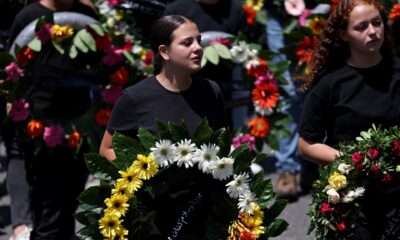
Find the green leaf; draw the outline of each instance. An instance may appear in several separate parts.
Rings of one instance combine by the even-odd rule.
[[[190,135],[187,127],[183,122],[180,124],[179,125],[175,123],[169,122],[168,125],[168,129],[170,133],[171,139],[173,142],[177,142],[184,139],[190,139]]]
[[[266,224],[273,222],[273,220],[279,216],[286,206],[287,204],[287,200],[283,199],[278,199],[267,211],[266,209],[266,214],[264,219],[264,223],[268,223]]]
[[[225,45],[221,44],[213,44],[215,45],[211,45],[215,50],[220,57],[226,59],[232,59],[232,56],[229,50]]]
[[[218,130],[213,133],[213,137],[210,139],[216,139],[216,142],[215,142],[220,148],[218,155],[220,157],[229,155],[231,147],[232,135],[232,133],[226,129],[224,128]]]
[[[238,174],[245,171],[250,167],[252,160],[251,153],[249,149],[247,144],[243,144],[232,152],[231,157],[234,158],[234,170],[235,174]]]
[[[104,179],[109,180],[110,178],[114,180],[118,179],[120,177],[118,173],[118,169],[109,161],[105,158],[96,153],[88,153],[86,154],[85,155],[85,160],[88,170],[98,178],[100,179]]]
[[[78,198],[82,203],[93,205],[100,206],[104,205],[104,199],[108,198],[110,196],[111,192],[111,186],[109,185],[100,185],[98,186],[94,186],[87,189],[80,194]]]
[[[265,153],[258,153],[254,159],[253,158],[253,163],[258,163],[263,161],[267,159],[267,154]]]
[[[57,51],[62,55],[66,52],[65,51],[61,45],[61,44],[55,41],[51,41],[52,44]]]
[[[82,224],[86,226],[90,225],[94,225],[98,224],[98,221],[101,217],[101,215],[93,211],[82,211],[75,214],[74,215],[75,219]]]
[[[133,55],[129,52],[124,50],[123,52],[122,50],[122,53],[125,57],[130,63],[132,65],[135,63]]]
[[[96,44],[95,40],[91,34],[85,29],[83,29],[79,31],[77,35],[78,35],[81,40],[91,51],[95,52],[96,50]]]
[[[79,35],[80,32],[78,32],[73,39],[73,45],[77,47],[76,48],[85,53],[86,53],[90,50],[88,48],[82,40]]]
[[[42,43],[36,36],[32,41],[29,42],[27,46],[32,49],[32,50],[37,52],[41,51]]]
[[[171,140],[170,133],[169,135],[168,125],[162,122],[157,120],[157,127],[159,135],[159,139],[167,139]]]
[[[81,240],[86,240],[99,239],[103,239],[103,237],[100,233],[98,229],[99,228],[89,227],[83,227],[76,235],[76,237]]]
[[[75,46],[73,44],[70,48],[69,55],[71,59],[75,59],[77,57],[78,53],[78,52]]]
[[[144,128],[139,128],[138,135],[138,137],[142,145],[148,150],[152,147],[154,147],[157,139],[151,132]]]
[[[213,132],[210,126],[209,126],[207,118],[204,118],[199,124],[195,130],[194,135],[194,143],[196,143],[199,147],[201,144],[208,143],[213,133]]]
[[[103,37],[105,35],[105,31],[103,30],[102,26],[96,23],[92,24],[90,24],[89,27],[95,31],[99,36]]]
[[[124,169],[128,168],[136,159],[138,153],[139,155],[142,151],[142,150],[139,143],[137,141],[122,134],[117,132],[114,132],[112,140],[113,144],[113,148],[116,154],[117,159],[112,162],[120,169]]]
[[[261,171],[252,178],[255,179],[251,182],[251,186],[250,187],[252,191],[256,196],[259,199],[258,202],[262,207],[268,207],[268,206],[275,195],[273,188],[271,179],[264,180],[264,173],[265,172]]]
[[[267,232],[270,237],[280,236],[279,235],[284,231],[285,231],[288,226],[288,224],[285,220],[279,219],[275,220],[269,227],[268,225]]]
[[[218,65],[219,61],[219,57],[218,54],[215,49],[211,46],[207,46],[204,50],[204,54],[208,61],[209,61],[215,65]]]

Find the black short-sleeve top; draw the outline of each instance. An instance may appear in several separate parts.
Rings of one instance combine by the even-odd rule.
[[[361,131],[367,130],[374,123],[383,127],[390,127],[400,124],[400,63],[399,59],[395,59],[388,61],[382,61],[375,66],[368,68],[358,68],[345,64],[338,68],[323,75],[317,83],[312,86],[306,96],[304,108],[299,130],[299,134],[305,139],[314,142],[324,143],[331,146],[335,146],[340,142],[353,141],[359,135]]]
[[[207,118],[210,125],[214,130],[226,126],[226,121],[222,94],[219,87],[215,82],[196,76],[192,77],[193,81],[189,89],[179,92],[167,91],[154,76],[142,80],[136,84],[125,89],[117,101],[113,109],[107,131],[112,134],[115,130],[129,136],[135,137],[139,128],[142,127],[147,129],[154,133],[157,131],[157,120],[164,122],[185,123],[190,131],[193,131],[203,118]]]

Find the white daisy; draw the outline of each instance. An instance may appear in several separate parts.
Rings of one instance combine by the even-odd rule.
[[[243,173],[239,175],[234,174],[234,180],[225,185],[227,186],[227,192],[231,198],[238,198],[240,194],[241,195],[250,190],[248,183],[249,181],[249,177],[248,173]]]
[[[255,106],[255,111],[261,115],[264,116],[270,116],[273,112],[273,108],[266,108],[262,107],[259,105],[259,101],[255,101],[253,104],[254,108]]]
[[[257,199],[256,198],[252,192],[248,191],[244,192],[246,193],[240,195],[239,197],[238,206],[240,212],[247,212],[248,214],[252,214],[253,212],[253,207]]]
[[[247,43],[244,41],[239,41],[239,45],[234,45],[230,50],[231,54],[232,54],[233,58],[232,60],[236,63],[243,63],[247,60],[250,53],[249,47]]]
[[[170,140],[160,140],[160,141],[156,143],[155,147],[151,148],[150,149],[152,154],[160,167],[166,167],[172,162],[174,155],[175,151],[175,147],[171,142]]]
[[[196,147],[194,143],[193,142],[192,144],[190,139],[185,139],[178,143],[176,149],[174,159],[173,161],[176,162],[179,167],[183,165],[187,168],[192,167],[194,164],[193,156],[196,151]]]
[[[217,161],[218,159],[217,152],[218,154],[219,148],[219,147],[214,144],[202,144],[201,149],[197,149],[197,150],[194,157],[194,161],[199,163],[198,164],[198,168],[205,173],[211,173],[213,168],[213,163]]]
[[[213,167],[212,173],[214,178],[216,179],[223,180],[233,175],[233,169],[234,159],[225,157],[221,159],[213,163],[214,166]]]

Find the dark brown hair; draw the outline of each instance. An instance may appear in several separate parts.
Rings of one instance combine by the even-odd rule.
[[[150,38],[151,48],[154,54],[153,60],[154,62],[154,75],[160,73],[162,66],[163,59],[161,57],[158,49],[160,45],[165,45],[167,46],[171,44],[172,40],[172,36],[174,31],[183,24],[189,22],[193,22],[185,17],[178,15],[167,15],[169,16],[164,16],[157,20],[153,25],[151,31]]]
[[[338,66],[344,62],[350,55],[350,49],[348,43],[342,40],[340,36],[340,31],[347,29],[350,14],[353,9],[358,5],[364,4],[373,5],[379,12],[383,21],[384,27],[384,41],[380,51],[384,58],[388,57],[392,57],[394,53],[393,42],[390,28],[388,26],[387,14],[383,5],[378,0],[341,0],[336,7],[331,13],[324,27],[323,31],[315,48],[313,54],[313,60],[310,65],[308,72],[298,78],[304,82],[303,90],[307,90],[311,86],[316,83],[324,71]]]

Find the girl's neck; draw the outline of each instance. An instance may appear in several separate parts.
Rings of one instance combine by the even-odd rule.
[[[359,68],[368,68],[376,65],[380,63],[382,59],[382,55],[379,53],[373,55],[367,56],[356,55],[352,54],[346,61],[350,66],[353,66]]]
[[[192,83],[192,79],[190,75],[186,75],[186,74],[182,75],[174,74],[170,74],[165,71],[161,71],[160,73],[156,75],[156,78],[159,83],[165,88],[170,91],[177,92],[179,92],[184,91],[189,89]]]
[[[70,9],[73,5],[74,4],[74,0],[66,1],[47,0],[46,0],[40,0],[40,4],[49,9],[52,11],[61,11]]]

